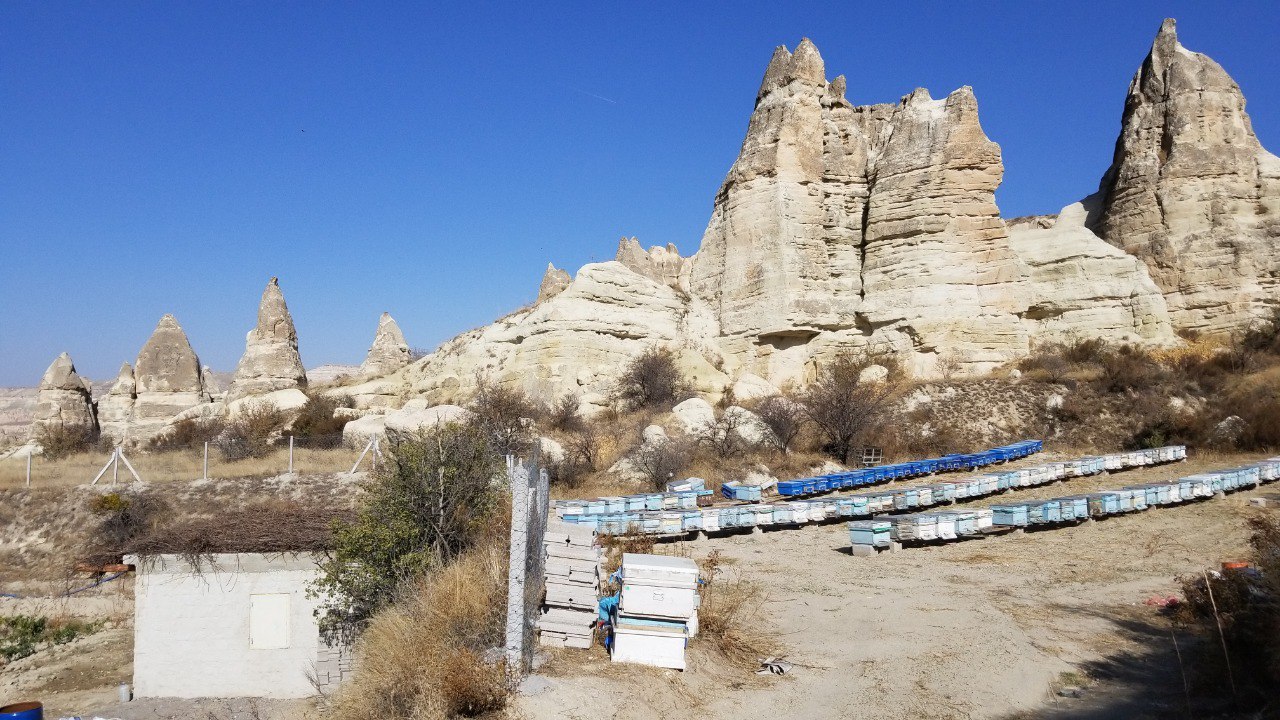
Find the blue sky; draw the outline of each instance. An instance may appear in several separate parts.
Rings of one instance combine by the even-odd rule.
[[[1216,58],[1241,84],[1263,145],[1280,148],[1280,86],[1273,71],[1280,3],[848,3],[609,3],[9,2],[0,12],[0,385],[33,385],[57,352],[70,351],[84,375],[103,379],[136,354],[163,312],[176,314],[204,362],[219,370],[234,369],[266,279],[278,274],[299,331],[305,364],[360,362],[383,310],[396,316],[412,345],[428,347],[531,301],[547,261],[569,268],[612,257],[619,236],[696,251],[716,190],[738,149],[771,48],[811,36],[825,57],[829,77],[845,73],[852,103],[889,102],[922,85],[939,98],[960,85],[974,86],[985,131],[1003,147],[1006,177],[997,197],[1005,216],[1054,211],[1092,191],[1110,160],[1127,86],[1164,16],[1177,17],[1182,44]]]

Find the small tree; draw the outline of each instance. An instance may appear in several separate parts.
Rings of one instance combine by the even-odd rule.
[[[57,460],[90,450],[99,437],[97,428],[87,425],[42,425],[37,431],[34,439],[42,449],[42,455],[48,460]]]
[[[362,504],[353,522],[335,524],[334,549],[320,564],[320,576],[312,590],[326,601],[319,612],[323,631],[348,637],[364,628],[374,613],[391,602],[402,583],[449,563],[474,543],[499,505],[501,491],[495,481],[503,466],[483,431],[473,425],[443,424],[415,433],[387,433],[387,462],[366,483]]]
[[[802,397],[807,416],[822,433],[826,449],[840,462],[848,464],[855,446],[864,435],[878,425],[896,394],[902,381],[901,370],[891,358],[878,357],[863,353],[847,353],[838,356],[820,370],[816,379],[806,390]],[[881,382],[861,381],[860,376],[864,369],[876,364],[888,367],[888,375]]]
[[[226,426],[223,418],[215,417],[213,418],[187,418],[174,423],[167,431],[149,440],[148,447],[152,452],[162,452],[192,450],[200,448],[207,442],[215,442]]]
[[[808,420],[806,408],[798,402],[784,395],[771,395],[761,400],[754,405],[753,411],[772,432],[772,438],[769,438],[783,454],[790,452],[792,445]]]
[[[668,348],[650,347],[632,360],[624,367],[614,386],[613,398],[631,410],[665,406],[669,406],[688,397],[691,391],[690,384],[677,365],[675,353]]]
[[[536,414],[535,406],[525,393],[518,389],[496,385],[486,376],[478,376],[476,392],[467,407],[471,414],[468,422],[483,432],[498,455],[520,455],[528,452],[532,442],[532,434],[528,419]]]
[[[552,482],[567,488],[575,488],[581,485],[586,476],[598,469],[601,449],[599,435],[591,428],[585,428],[567,438],[564,447],[564,457],[550,466],[549,470]]]
[[[632,455],[630,459],[631,465],[640,472],[654,489],[663,490],[667,482],[671,480],[688,466],[692,458],[692,450],[685,441],[671,439],[656,443],[644,443]]]

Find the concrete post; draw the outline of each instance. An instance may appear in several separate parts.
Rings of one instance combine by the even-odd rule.
[[[209,445],[208,441],[204,441],[203,462],[203,480],[208,481],[208,449]]]
[[[517,677],[523,673],[524,639],[525,573],[528,544],[529,498],[529,470],[516,462],[513,456],[508,455],[506,460],[508,482],[512,495],[512,508],[509,550],[509,566],[505,650],[508,672]]]
[[[32,453],[29,448],[26,459],[26,487],[30,489],[31,483],[31,468],[33,451]]]
[[[289,438],[289,464],[288,473],[291,477],[294,472],[294,436],[290,435]]]

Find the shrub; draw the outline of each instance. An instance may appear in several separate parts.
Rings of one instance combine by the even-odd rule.
[[[530,451],[533,437],[528,419],[537,414],[535,406],[525,393],[518,389],[496,385],[486,377],[480,376],[477,380],[477,388],[467,408],[472,413],[467,421],[483,432],[498,456],[513,455],[524,455]]]
[[[1163,381],[1168,377],[1163,367],[1145,350],[1126,344],[1114,351],[1102,353],[1100,357],[1102,372],[1101,380],[1106,390],[1114,393],[1146,389]]]
[[[167,517],[171,508],[159,495],[145,490],[111,492],[93,497],[88,504],[90,512],[100,519],[90,534],[85,559],[92,564],[99,565],[120,561],[122,555],[135,550],[141,538],[155,531]]]
[[[719,418],[699,429],[695,436],[696,442],[708,448],[718,458],[722,460],[739,457],[747,450],[749,445],[742,435],[742,430],[749,420],[740,413],[725,412]]]
[[[645,408],[668,407],[688,397],[691,392],[691,385],[677,365],[675,353],[670,348],[651,347],[632,359],[622,370],[613,388],[613,398],[627,409],[632,410]]]
[[[41,425],[33,439],[42,447],[42,455],[49,460],[59,460],[75,454],[87,452],[93,448],[98,438],[97,429],[91,426],[65,425]]]
[[[692,450],[684,440],[671,439],[661,442],[643,444],[633,452],[630,458],[631,465],[644,476],[650,486],[657,490],[663,490],[667,483],[688,466],[692,459]]]
[[[419,577],[406,586],[399,600],[374,616],[361,639],[358,652],[358,673],[338,690],[326,715],[340,720],[382,720],[386,718],[438,719],[477,716],[502,710],[510,690],[503,664],[485,662],[485,650],[502,644],[505,618],[506,576],[505,529],[428,576]]]
[[[893,360],[864,353],[845,353],[823,366],[814,382],[803,392],[802,399],[808,418],[818,429],[824,438],[826,450],[840,462],[848,464],[854,449],[865,434],[878,426],[902,384],[901,370]],[[862,382],[859,378],[861,371],[875,363],[889,368],[889,375],[882,382]]]
[[[698,612],[699,630],[696,642],[710,646],[731,664],[743,668],[757,668],[760,658],[773,654],[777,640],[764,629],[768,625],[760,618],[764,597],[759,587],[741,578],[728,579],[723,576],[719,551],[713,551],[699,563],[702,581],[699,587],[700,605]]]
[[[101,628],[102,622],[89,623],[72,619],[55,620],[43,616],[21,615],[0,617],[0,657],[8,662],[32,655],[43,647],[64,644],[84,635],[91,634]]]
[[[225,428],[225,421],[220,418],[210,418],[204,419],[188,418],[174,423],[166,432],[151,439],[148,444],[150,451],[161,452],[202,449],[205,442],[214,443]]]
[[[580,399],[578,395],[573,393],[566,393],[556,400],[548,409],[546,416],[547,422],[550,428],[564,432],[573,432],[580,431],[584,428],[586,423],[580,413]]]
[[[270,452],[275,440],[287,421],[286,415],[269,401],[254,401],[245,404],[238,414],[228,421],[215,442],[224,459],[230,461],[262,457]]]
[[[1180,578],[1185,601],[1176,610],[1175,619],[1207,636],[1199,651],[1196,673],[1201,687],[1222,691],[1230,682],[1238,688],[1237,699],[1248,708],[1275,704],[1280,698],[1280,519],[1256,515],[1250,521],[1253,568],[1201,574]],[[1227,677],[1227,665],[1223,656],[1224,646],[1230,654],[1232,679]]]
[[[600,459],[601,447],[599,435],[592,429],[585,428],[567,439],[564,446],[565,454],[560,461],[550,464],[548,469],[551,482],[567,488],[578,488],[588,475],[597,470]]]
[[[481,536],[499,503],[500,491],[494,481],[501,471],[501,462],[481,430],[471,425],[445,424],[411,434],[387,433],[387,461],[366,483],[362,503],[353,522],[339,522],[334,531],[334,550],[320,565],[321,575],[313,589],[327,600],[322,608],[321,627],[327,633],[350,637],[365,627],[374,614],[389,603],[398,587],[433,569],[443,567],[467,550]]]
[[[338,408],[350,408],[354,404],[349,396],[329,396],[312,390],[307,392],[307,400],[292,424],[291,432],[299,446],[313,448],[337,448],[343,441],[342,429],[348,420],[333,417]]]
[[[771,441],[776,443],[777,449],[784,453],[790,452],[793,444],[807,421],[807,412],[803,405],[784,395],[772,395],[757,401],[751,409],[772,432]]]

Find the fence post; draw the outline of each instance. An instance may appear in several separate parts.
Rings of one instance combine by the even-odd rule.
[[[203,480],[208,481],[208,448],[209,444],[208,441],[204,441],[203,462]]]
[[[30,489],[31,483],[31,473],[32,457],[33,453],[29,447],[26,459],[26,487]]]
[[[294,436],[290,435],[289,438],[289,465],[288,474],[292,477],[294,470]]]
[[[120,448],[117,446],[115,450],[113,460],[112,483],[113,487],[117,483],[120,453]]]
[[[527,469],[516,462],[512,455],[506,457],[508,483],[512,494],[507,607],[505,651],[507,662],[507,671],[515,678],[523,674],[524,641],[525,571],[528,537],[529,506],[528,501],[529,479]]]

